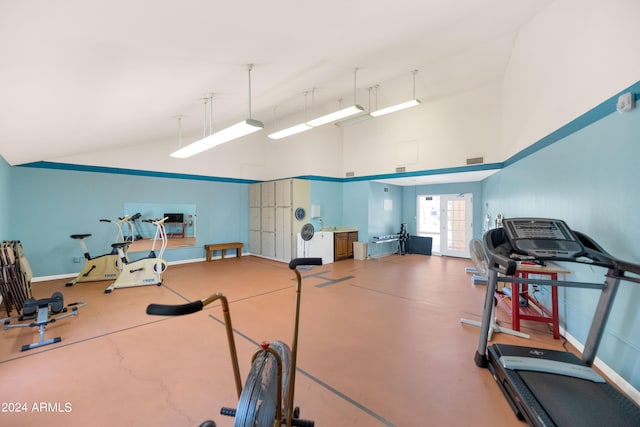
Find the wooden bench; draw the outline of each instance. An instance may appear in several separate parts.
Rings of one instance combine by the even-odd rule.
[[[206,262],[212,261],[212,252],[217,250],[221,250],[221,259],[224,259],[225,255],[225,249],[236,249],[236,257],[240,257],[242,253],[243,243],[239,242],[229,242],[231,243],[226,243],[208,244],[204,245],[205,250],[206,254]]]

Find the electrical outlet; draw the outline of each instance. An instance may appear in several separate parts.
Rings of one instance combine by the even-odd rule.
[[[82,262],[82,258],[80,257],[74,257],[73,259],[73,263],[80,263]]]

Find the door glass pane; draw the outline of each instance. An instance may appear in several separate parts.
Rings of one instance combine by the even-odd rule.
[[[466,203],[464,199],[457,200],[449,200],[447,203],[447,249],[457,251],[465,251],[468,238],[466,234],[466,211],[465,213]]]

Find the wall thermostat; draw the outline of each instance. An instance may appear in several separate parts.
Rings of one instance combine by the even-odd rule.
[[[633,93],[629,92],[619,96],[616,106],[617,111],[621,113],[631,111],[635,106],[635,97]]]

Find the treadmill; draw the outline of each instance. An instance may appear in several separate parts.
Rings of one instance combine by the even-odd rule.
[[[488,231],[483,237],[489,260],[489,272],[478,348],[474,358],[476,365],[489,369],[518,418],[533,426],[640,426],[640,407],[608,383],[591,368],[621,280],[640,283],[640,265],[624,262],[611,256],[589,237],[568,227],[562,220],[537,218],[503,219],[503,227]],[[487,348],[494,298],[497,282],[562,286],[600,289],[601,293],[581,358],[567,352],[524,346],[494,344]],[[518,261],[540,262],[549,261],[570,262],[602,267],[605,279],[603,283],[590,283],[518,278],[514,277]]]

